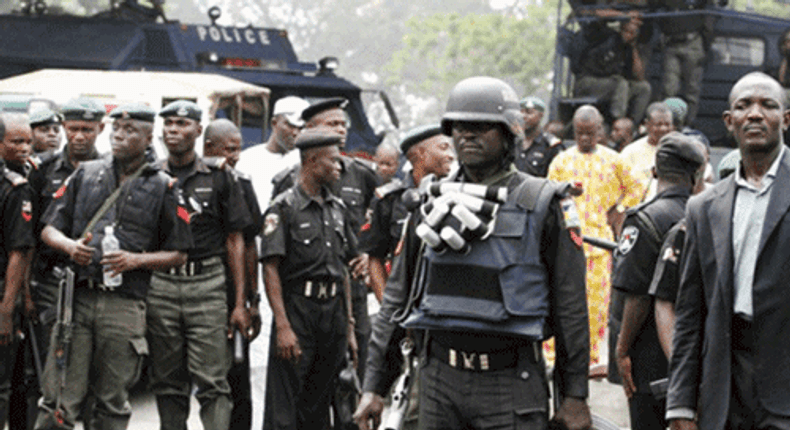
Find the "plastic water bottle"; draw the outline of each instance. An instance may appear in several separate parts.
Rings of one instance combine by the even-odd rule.
[[[107,253],[120,250],[120,244],[114,233],[114,227],[110,225],[105,227],[104,233],[105,233],[101,243],[103,256],[107,254]],[[122,274],[119,274],[112,276],[108,266],[105,265],[103,273],[103,284],[107,287],[113,288],[118,287],[122,284]]]

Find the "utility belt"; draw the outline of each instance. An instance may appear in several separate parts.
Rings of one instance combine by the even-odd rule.
[[[224,264],[221,256],[213,256],[203,259],[190,260],[180,266],[172,267],[163,271],[173,276],[177,276],[188,277],[201,275],[208,272],[218,265]]]
[[[342,284],[336,281],[324,279],[320,280],[309,280],[299,283],[293,284],[286,288],[284,290],[293,295],[319,300],[329,300],[341,294]]]
[[[113,292],[120,289],[122,285],[117,287],[113,287],[107,286],[91,278],[76,282],[76,288],[86,288],[99,290],[104,291]]]
[[[700,32],[696,31],[686,33],[670,34],[665,35],[665,43],[670,44],[681,43],[694,40],[700,36]]]
[[[440,343],[431,338],[428,349],[428,355],[454,368],[461,370],[480,372],[495,371],[514,368],[518,365],[519,357],[519,350],[524,350],[528,351],[528,359],[534,363],[539,363],[541,359],[541,344],[533,342],[524,349],[519,346],[515,346],[511,349],[485,352],[481,351],[469,351]]]

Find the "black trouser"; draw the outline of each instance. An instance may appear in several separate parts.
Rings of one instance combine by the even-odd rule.
[[[632,430],[666,430],[667,424],[665,417],[665,401],[656,399],[651,393],[644,393],[636,392],[628,401],[630,420]]]
[[[751,323],[737,316],[733,318],[732,329],[732,384],[730,404],[726,426],[727,430],[756,429],[777,429],[790,430],[790,417],[783,417],[771,414],[761,407],[757,398],[754,383],[755,368],[754,364],[755,359],[753,351],[753,335]]]
[[[343,365],[347,346],[347,321],[343,295],[325,299],[309,298],[287,292],[288,288],[284,287],[283,300],[287,317],[302,350],[302,356],[298,363],[282,360],[277,353],[277,327],[273,324],[271,336],[271,352],[269,358],[264,418],[264,430],[274,430],[327,429],[329,424],[329,407],[335,388],[337,374]]]
[[[229,349],[233,351],[234,357],[227,378],[231,391],[231,396],[233,403],[230,420],[230,430],[250,430],[252,423],[252,408],[250,374],[249,341],[243,340],[243,361],[237,363],[235,355],[234,340],[232,340]],[[227,282],[228,296],[228,315],[230,316],[235,306],[236,296],[235,287],[229,277]],[[229,273],[228,268],[226,265],[226,273]]]

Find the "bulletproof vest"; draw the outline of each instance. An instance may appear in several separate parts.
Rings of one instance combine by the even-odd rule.
[[[550,312],[548,274],[541,258],[541,237],[552,199],[558,191],[558,185],[546,180],[523,175],[523,181],[510,195],[497,214],[493,232],[487,239],[473,242],[470,252],[464,254],[448,250],[438,253],[426,246],[415,275],[413,288],[422,289],[421,298],[403,325],[407,328],[486,332],[520,336],[537,341],[547,337],[546,320]]]
[[[105,226],[116,223],[115,233],[121,243],[123,248],[135,252],[144,252],[152,250],[154,245],[159,239],[157,233],[163,197],[170,182],[169,176],[160,171],[143,171],[141,178],[147,178],[154,174],[160,176],[159,180],[146,180],[127,185],[112,207],[105,213],[93,229],[93,238],[90,245],[100,249]],[[81,163],[83,175],[80,189],[75,198],[71,236],[75,237],[79,235],[113,191],[112,167],[109,159]],[[89,267],[92,276],[101,279],[98,269],[99,253],[94,254],[93,262],[96,267]]]

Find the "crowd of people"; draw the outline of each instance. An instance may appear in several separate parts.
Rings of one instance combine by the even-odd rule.
[[[734,85],[723,121],[739,146],[725,180],[713,185],[707,139],[684,125],[693,108],[676,97],[646,105],[642,122],[620,117],[606,132],[605,115],[593,105],[580,106],[572,116],[572,140],[543,129],[546,102],[534,96],[520,98],[506,82],[485,76],[462,80],[451,90],[441,123],[421,125],[405,133],[398,147],[382,144],[371,163],[342,153],[348,130],[345,98],[314,101],[285,96],[274,103],[270,139],[243,151],[241,131],[227,118],[202,125],[203,111],[193,102],[176,100],[156,112],[147,104],[125,104],[108,113],[92,99],[72,99],[58,111],[0,115],[2,278],[0,318],[0,422],[15,430],[72,429],[79,418],[88,429],[126,429],[132,413],[128,393],[146,367],[162,430],[185,430],[193,393],[206,430],[378,428],[389,391],[403,366],[418,362],[415,398],[403,428],[590,428],[588,377],[597,373],[623,385],[633,429],[688,428],[789,428],[787,344],[782,342],[790,305],[781,287],[788,267],[782,246],[790,200],[776,183],[790,172],[782,135],[790,120],[782,85],[767,75],[752,72]],[[158,116],[168,156],[158,160],[151,149]],[[99,155],[94,144],[108,122],[112,152]],[[547,367],[553,368],[555,411],[550,417]],[[367,306],[370,292],[382,306],[371,319]],[[608,370],[601,371],[601,357],[609,356]],[[609,352],[601,351],[607,332]],[[202,135],[203,155],[195,150]]]

